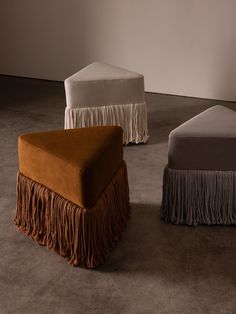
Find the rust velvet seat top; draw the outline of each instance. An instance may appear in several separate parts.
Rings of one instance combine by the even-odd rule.
[[[18,142],[19,164],[19,171],[26,176],[43,185],[83,208],[91,208],[96,202],[99,196],[113,177],[123,161],[123,136],[122,128],[118,126],[100,126],[96,127],[53,131],[20,135]]]

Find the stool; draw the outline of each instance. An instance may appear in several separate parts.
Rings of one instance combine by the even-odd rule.
[[[161,209],[161,215],[164,220],[177,224],[183,224],[194,225],[201,224],[216,225],[220,224],[225,225],[236,225],[236,113],[233,111],[222,106],[214,106],[178,127],[170,133],[169,138],[168,164],[164,171],[163,186],[163,197]]]
[[[143,75],[125,70],[114,66],[98,62],[94,62],[65,80],[65,85],[66,101],[67,105],[65,111],[65,129],[85,127],[101,125],[120,125],[123,129],[123,144],[146,142],[148,138],[147,121],[147,114],[144,90],[144,79]]]
[[[117,126],[104,126],[87,128],[34,133],[20,136],[18,141],[19,157],[19,170],[17,184],[17,204],[14,222],[22,232],[30,236],[40,244],[54,249],[63,256],[69,258],[69,263],[88,268],[95,268],[104,262],[114,244],[120,237],[126,225],[129,214],[129,195],[126,165],[123,156],[122,129]]]

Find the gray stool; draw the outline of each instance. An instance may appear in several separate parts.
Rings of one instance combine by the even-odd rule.
[[[202,224],[210,224],[236,225],[236,112],[222,106],[217,105],[207,110],[181,125],[170,133],[169,138],[168,164],[164,170],[163,187],[163,196],[161,210],[161,215],[164,220],[172,223],[193,225]]]

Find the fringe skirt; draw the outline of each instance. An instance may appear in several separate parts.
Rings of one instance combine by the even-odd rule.
[[[161,210],[161,217],[166,221],[176,224],[199,225],[197,224],[218,225],[236,225],[236,171],[190,170],[177,170],[166,167],[164,171],[163,186],[163,196]]]
[[[110,125],[120,125],[123,129],[123,142],[125,145],[129,143],[145,143],[148,139],[147,118],[147,114],[146,103],[141,103],[137,104],[113,105],[107,106],[103,106],[83,108],[74,108],[72,109],[67,107],[65,110],[65,129],[95,126]]]
[[[20,231],[36,240],[39,244],[55,250],[61,255],[69,259],[69,263],[75,266],[77,265],[88,268],[95,268],[104,262],[115,243],[121,236],[121,234],[125,227],[130,214],[128,181],[126,165],[124,161],[120,168],[110,183],[102,193],[94,206],[88,209],[82,208],[66,199],[42,185],[19,173],[17,183],[17,199],[16,212],[14,222]]]

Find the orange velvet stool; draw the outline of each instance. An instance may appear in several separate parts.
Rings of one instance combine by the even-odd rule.
[[[123,133],[121,128],[117,126],[102,126],[97,127],[63,130],[26,134],[19,137],[18,145],[19,161],[19,171],[17,179],[17,207],[14,221],[19,229],[41,244],[54,249],[60,254],[68,258],[71,264],[91,268],[95,268],[104,262],[116,240],[120,237],[129,216],[129,194],[126,164],[123,158]]]

